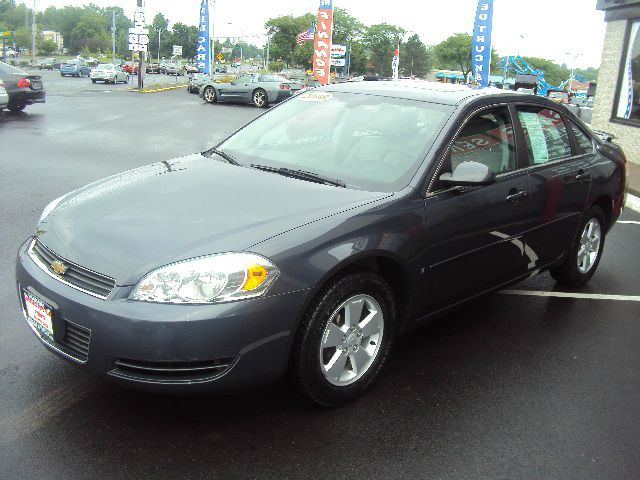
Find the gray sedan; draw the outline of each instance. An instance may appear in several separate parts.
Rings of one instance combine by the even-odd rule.
[[[111,64],[99,64],[96,68],[91,70],[90,75],[91,80],[94,84],[98,81],[102,81],[106,83],[111,83],[115,84],[119,82],[127,83],[129,79],[129,75],[118,66]]]
[[[9,101],[9,97],[6,90],[2,84],[0,82],[0,112],[5,108],[8,106]]]
[[[208,103],[224,102],[253,103],[256,107],[265,108],[270,104],[279,102],[288,98],[297,93],[303,87],[300,83],[291,81],[283,77],[277,75],[263,74],[245,74],[228,83],[216,83],[210,82],[200,89],[200,96]]]

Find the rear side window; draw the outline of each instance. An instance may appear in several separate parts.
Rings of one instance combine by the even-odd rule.
[[[532,106],[519,106],[518,111],[519,118],[523,128],[528,151],[530,164],[537,165],[564,159],[572,156],[571,146],[565,124],[560,114],[548,108]]]
[[[577,146],[577,150],[576,154],[579,155],[587,154],[593,152],[593,142],[591,138],[580,128],[573,122],[569,122],[574,136],[576,140]]]

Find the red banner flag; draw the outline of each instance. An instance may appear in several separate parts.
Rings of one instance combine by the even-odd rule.
[[[332,0],[320,0],[320,4],[314,42],[313,73],[315,78],[323,85],[329,84],[330,79],[330,67],[331,59],[330,55],[332,39],[333,15]]]

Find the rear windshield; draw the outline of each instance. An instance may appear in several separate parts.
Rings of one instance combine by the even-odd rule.
[[[22,71],[12,66],[5,63],[0,62],[0,74],[19,74],[24,75],[26,74]]]
[[[260,75],[258,81],[263,82],[289,82],[289,80],[281,76],[273,75]]]
[[[114,66],[109,64],[101,64],[97,66],[97,69],[102,70],[110,70],[114,68]]]

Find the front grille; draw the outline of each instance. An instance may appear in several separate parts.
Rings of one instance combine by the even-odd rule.
[[[142,381],[162,383],[187,383],[211,380],[227,372],[233,364],[235,358],[223,358],[214,360],[185,362],[153,362],[118,358],[114,360],[109,374],[123,378]]]
[[[88,359],[91,331],[85,328],[65,320],[65,333],[63,339],[57,343],[61,346],[65,352],[83,362],[84,362]]]
[[[109,277],[97,273],[77,265],[65,259],[54,253],[37,240],[34,240],[30,249],[30,253],[47,272],[60,281],[86,293],[105,299],[115,287],[115,280]],[[62,261],[68,268],[63,276],[56,274],[51,266],[54,261]]]

